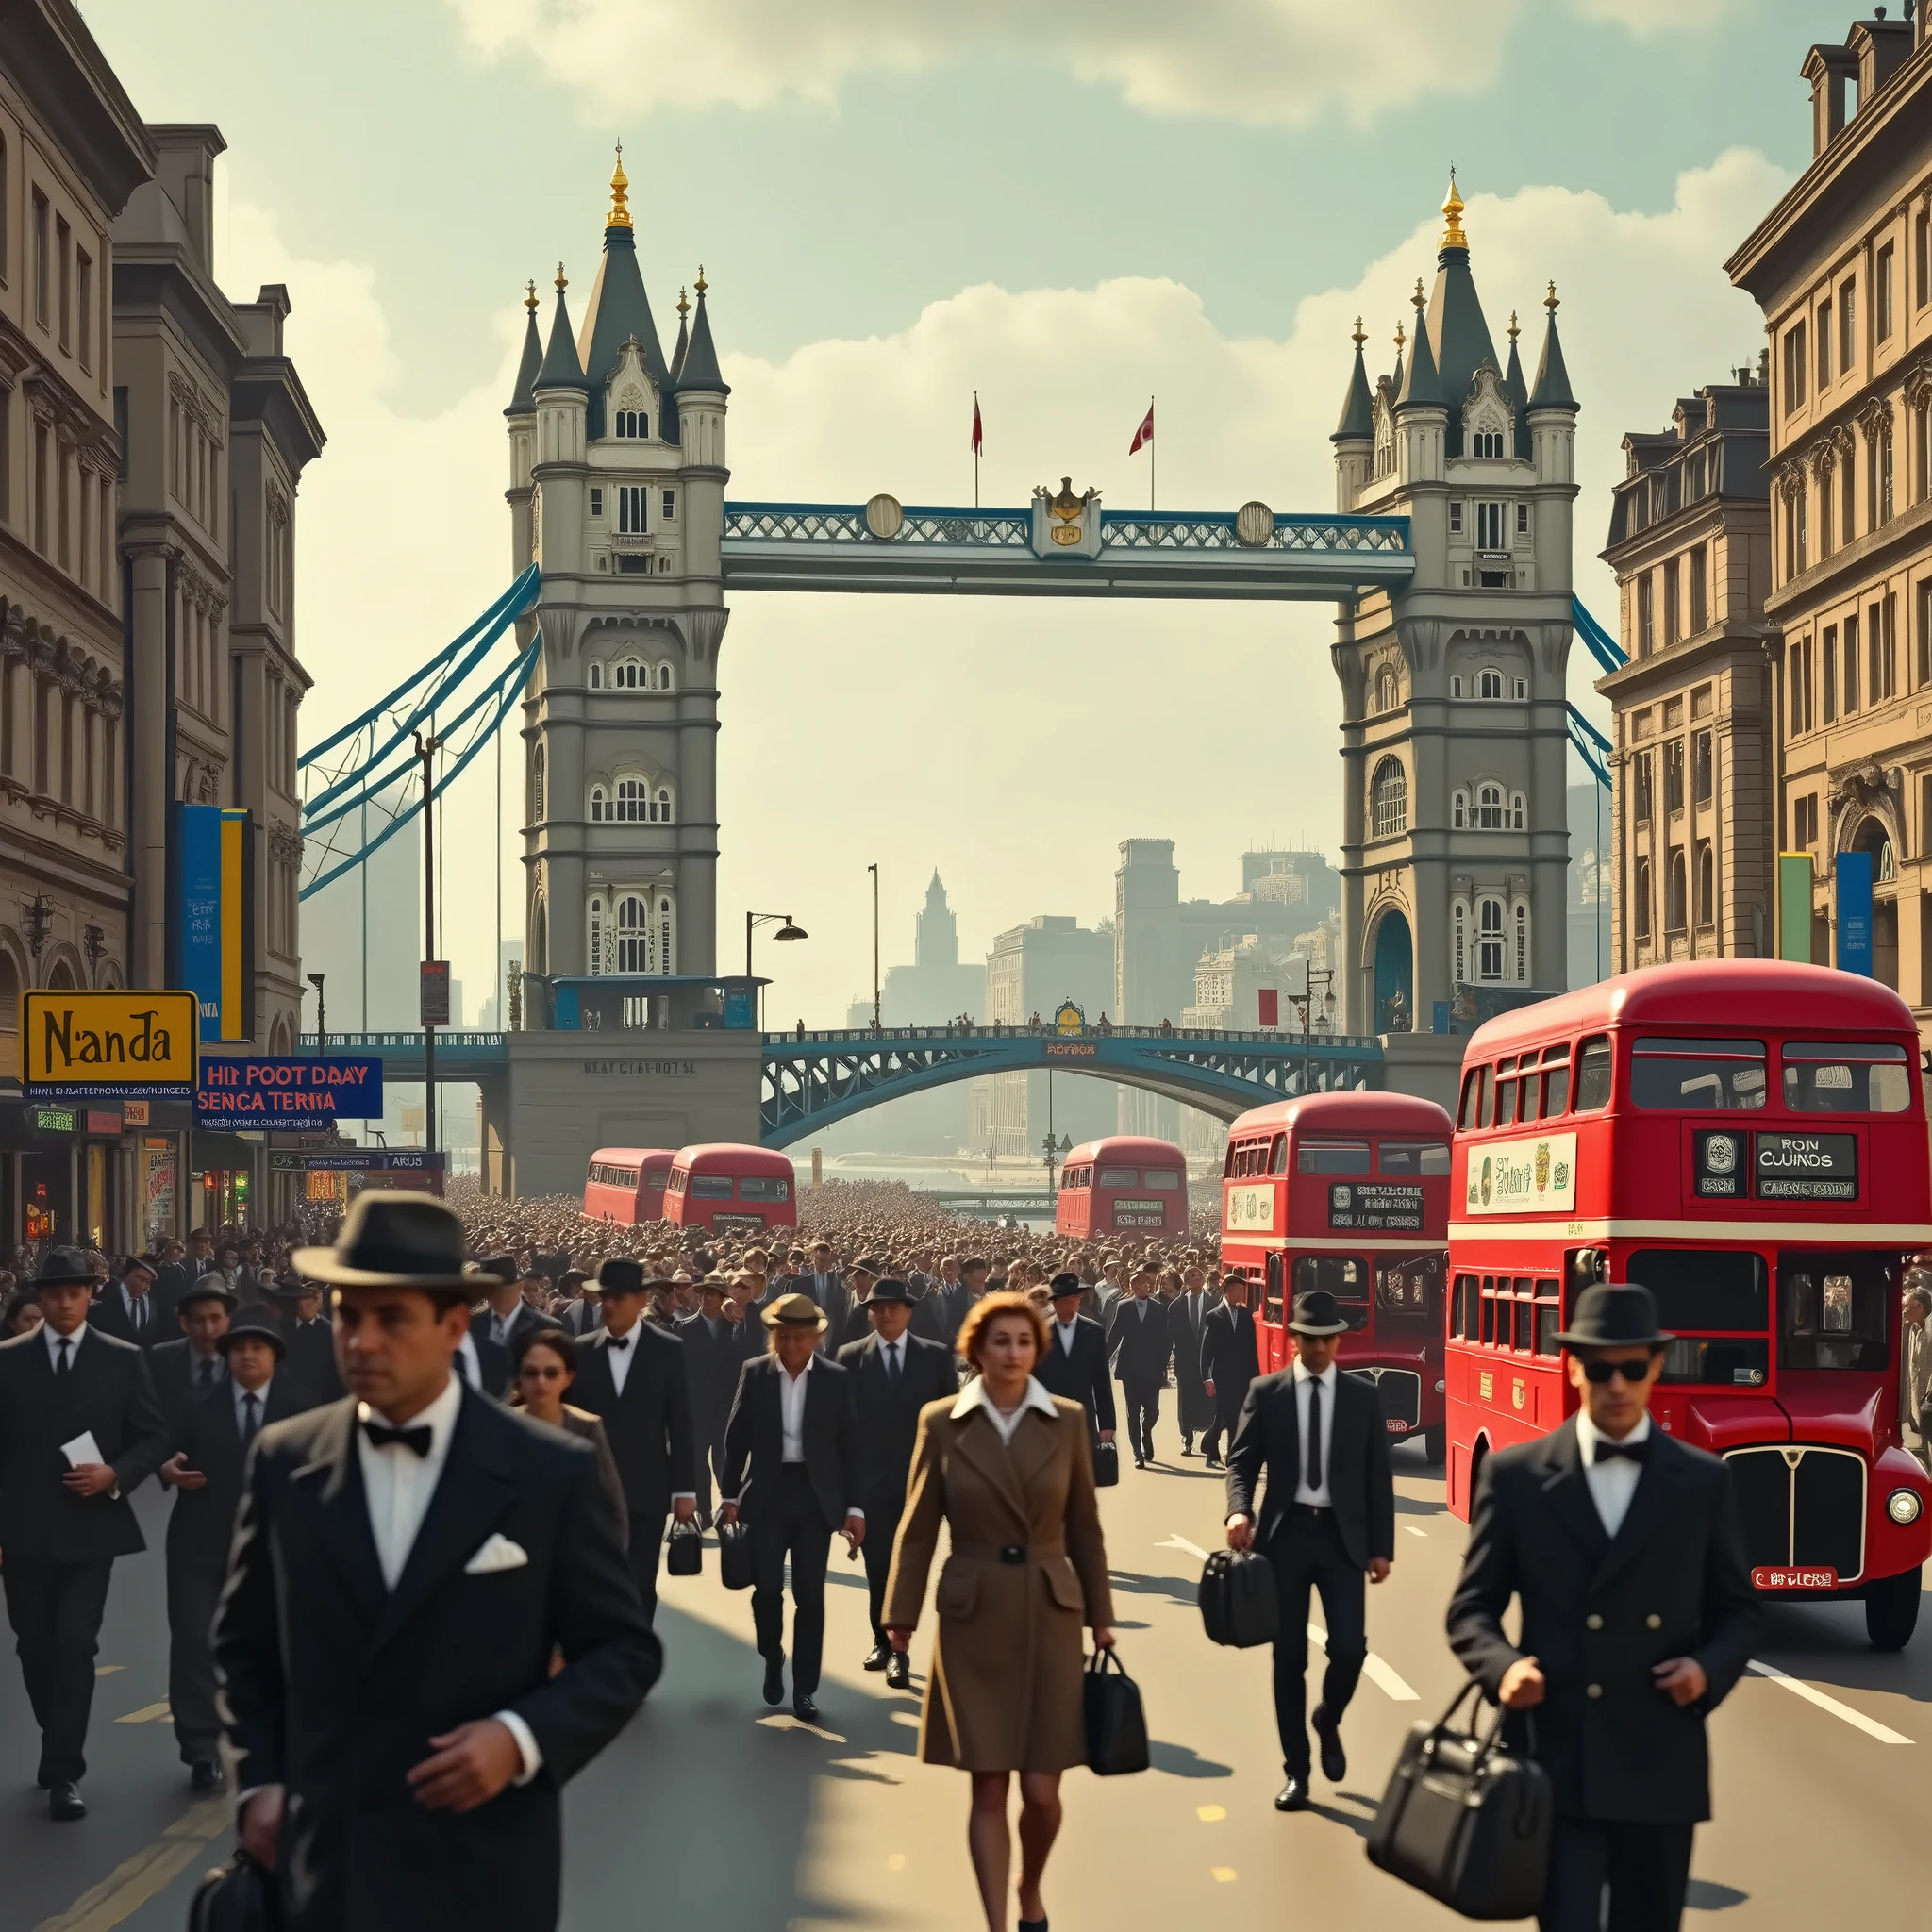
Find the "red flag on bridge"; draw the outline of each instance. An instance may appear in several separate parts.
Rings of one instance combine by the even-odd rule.
[[[1151,398],[1149,408],[1136,432],[1130,444],[1129,455],[1136,454],[1145,444],[1151,444],[1155,436],[1153,402]]]
[[[983,447],[983,433],[979,403],[975,391],[974,406],[971,442],[973,452],[976,458],[981,455]]]

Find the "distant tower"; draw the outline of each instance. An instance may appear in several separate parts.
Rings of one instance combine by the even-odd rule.
[[[958,960],[957,919],[948,903],[945,890],[936,869],[928,887],[924,907],[915,920],[914,967],[957,969]]]
[[[508,409],[513,565],[542,567],[541,602],[519,627],[525,642],[540,628],[545,641],[525,704],[525,777],[526,966],[548,975],[708,975],[716,971],[717,661],[725,623],[721,571],[727,394],[710,333],[702,270],[689,332],[682,299],[676,361],[667,366],[641,278],[620,147],[600,268],[579,331],[573,338],[561,264],[547,344],[540,341],[534,284],[522,363]]]
[[[1574,402],[1558,341],[1554,285],[1537,383],[1525,391],[1511,317],[1507,368],[1499,365],[1471,274],[1462,202],[1452,175],[1434,291],[1425,300],[1418,280],[1414,334],[1393,375],[1369,386],[1357,322],[1354,369],[1334,436],[1339,509],[1409,518],[1416,569],[1405,591],[1373,593],[1341,608],[1332,658],[1342,688],[1344,768],[1342,1025],[1353,1034],[1430,1026],[1437,1003],[1457,1001],[1459,987],[1511,996],[1566,986],[1565,673],[1571,632]]]

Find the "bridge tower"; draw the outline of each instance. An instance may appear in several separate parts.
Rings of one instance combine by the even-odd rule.
[[[573,334],[561,263],[547,342],[540,336],[534,283],[521,366],[508,409],[513,566],[541,565],[541,597],[523,626],[523,642],[538,628],[545,642],[525,703],[525,967],[547,975],[708,975],[716,970],[717,662],[725,622],[721,566],[728,387],[719,371],[700,270],[694,313],[680,291],[678,341],[667,363],[641,277],[620,146],[598,273],[579,328]]]
[[[1575,414],[1557,326],[1554,284],[1536,383],[1524,385],[1512,313],[1507,366],[1499,365],[1472,275],[1462,203],[1452,174],[1433,292],[1416,282],[1414,333],[1406,353],[1398,327],[1396,369],[1369,385],[1357,321],[1355,363],[1334,444],[1339,510],[1408,517],[1416,568],[1408,586],[1341,605],[1332,658],[1343,693],[1342,1027],[1354,1035],[1431,1027],[1440,1002],[1470,1011],[1566,986],[1565,669],[1570,640]]]

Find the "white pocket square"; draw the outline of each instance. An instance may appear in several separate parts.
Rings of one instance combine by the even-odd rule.
[[[492,1574],[526,1566],[529,1560],[527,1554],[521,1545],[498,1533],[492,1533],[464,1566],[464,1574],[474,1575]]]

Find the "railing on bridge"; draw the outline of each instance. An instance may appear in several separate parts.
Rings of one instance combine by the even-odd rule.
[[[1245,1031],[1120,1024],[1091,1025],[1078,1031],[1061,1031],[1046,1024],[1002,1024],[953,1023],[949,1024],[889,1028],[823,1029],[764,1034],[767,1048],[796,1044],[848,1045],[892,1040],[929,1041],[937,1038],[968,1041],[1023,1040],[1186,1041],[1198,1041],[1231,1044],[1256,1041],[1296,1053],[1308,1049],[1364,1049],[1379,1054],[1380,1040],[1319,1031],[1302,1033],[1279,1029]]]

